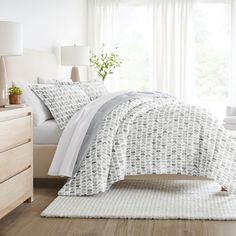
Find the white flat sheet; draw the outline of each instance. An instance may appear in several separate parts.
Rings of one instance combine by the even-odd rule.
[[[61,136],[62,132],[59,128],[55,121],[56,120],[48,120],[36,127],[34,127],[33,132],[33,138],[34,144],[40,145],[55,144],[57,145]]]

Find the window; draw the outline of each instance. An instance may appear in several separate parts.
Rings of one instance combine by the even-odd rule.
[[[144,90],[149,90],[150,71],[149,50],[148,45],[149,35],[147,25],[149,25],[148,22],[147,10],[145,6],[141,5],[136,5],[126,3],[128,4],[122,4],[119,9],[119,46],[120,52],[124,60],[123,64],[120,71],[120,79],[119,84],[121,89]]]
[[[230,13],[230,1],[212,1],[209,3],[199,3],[195,5],[193,19],[195,35],[195,65],[196,87],[196,93],[198,104],[205,107],[212,112],[216,116],[221,119],[225,117],[228,93],[229,70],[230,60],[230,28],[231,24]]]
[[[225,116],[228,94],[228,89],[230,57],[231,9],[230,0],[210,0],[203,1],[199,0],[195,2],[192,14],[193,24],[193,32],[194,45],[193,56],[195,63],[194,77],[195,77],[195,86],[197,104],[207,108],[216,116],[221,119]],[[147,90],[152,89],[150,86],[151,77],[150,42],[152,37],[148,28],[149,22],[147,7],[144,3],[138,4],[138,1],[131,1],[132,3],[123,1],[119,8],[119,44],[120,52],[124,60],[123,64],[120,71],[120,89],[126,89]]]

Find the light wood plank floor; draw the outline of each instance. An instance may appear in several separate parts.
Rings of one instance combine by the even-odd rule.
[[[182,236],[187,235],[196,236],[200,235],[209,236],[236,236],[236,221],[199,221],[177,220],[135,220],[101,219],[65,219],[41,218],[40,215],[41,211],[55,198],[58,188],[38,188],[35,188],[34,203],[24,203],[0,221],[0,236],[7,236],[62,236],[66,235],[73,236],[142,236],[173,236]]]

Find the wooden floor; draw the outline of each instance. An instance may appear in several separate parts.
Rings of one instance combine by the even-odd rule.
[[[236,236],[236,221],[199,221],[177,220],[136,220],[102,219],[64,219],[42,218],[40,216],[41,211],[55,198],[58,188],[38,188],[35,188],[34,203],[24,203],[0,221],[0,236],[60,236],[64,235],[79,236],[126,236],[149,236],[153,235],[170,236],[168,235],[179,236],[189,235],[196,236],[200,235],[213,236]]]

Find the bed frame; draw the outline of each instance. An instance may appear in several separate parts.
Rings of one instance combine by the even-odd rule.
[[[52,78],[57,78],[59,67],[57,62],[57,58],[55,53],[49,52],[39,51],[28,49],[24,49],[24,52],[23,56],[14,57],[10,57],[6,59],[6,64],[8,76],[8,83],[11,87],[12,80],[27,81],[25,82],[37,83],[37,77]],[[52,179],[57,179],[59,178],[49,176],[47,173],[55,152],[57,145],[40,145],[34,144],[33,148],[34,158],[34,180],[46,180],[48,184],[48,180],[52,181]],[[201,177],[184,176],[176,175],[147,175],[143,176],[130,176],[126,178],[133,179],[162,179],[160,178],[169,179],[206,179]]]

